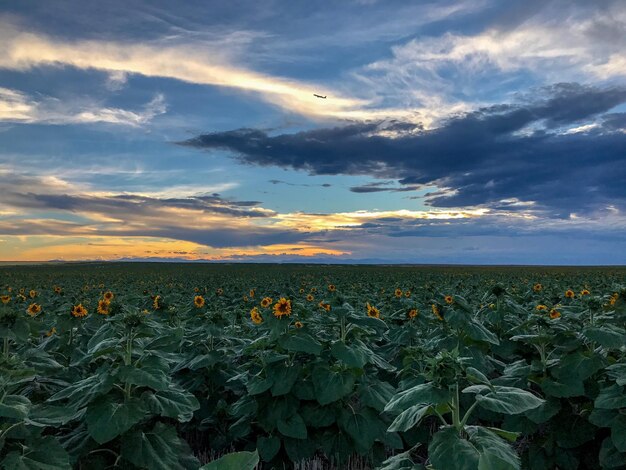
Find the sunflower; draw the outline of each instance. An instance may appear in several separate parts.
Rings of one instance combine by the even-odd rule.
[[[294,324],[295,328],[299,329],[303,327],[303,323],[299,321],[296,321]]]
[[[412,319],[417,317],[418,313],[418,310],[414,308],[414,309],[409,310],[408,314],[408,318]]]
[[[78,304],[71,309],[71,313],[74,317],[78,318],[87,316],[88,312],[88,311],[82,304]]]
[[[250,289],[249,293],[249,297],[252,298],[256,297],[255,296],[255,289]]]
[[[404,295],[406,298],[410,298],[411,294],[411,292],[412,291],[408,290],[404,293]]]
[[[300,288],[299,291],[300,294],[303,294],[304,292],[304,288]]]
[[[33,299],[37,296],[37,292],[34,290],[30,290],[29,292],[29,296],[32,300]]]
[[[25,292],[25,288],[20,288],[19,291],[20,294],[24,294]]]
[[[397,298],[401,298],[403,296],[403,292],[402,289],[398,288],[396,288],[394,292],[395,297]]]
[[[435,304],[432,304],[431,307],[433,314],[438,320],[443,321],[443,316],[441,315],[439,307]]]
[[[310,302],[314,300],[314,296],[312,294],[308,294],[306,297],[306,300]]]
[[[57,333],[57,331],[55,327],[53,327],[48,331],[46,332],[46,336],[49,337]]]
[[[575,294],[573,290],[569,289],[565,292],[565,297],[568,298],[574,298],[575,296]]]
[[[0,295],[0,300],[2,303],[3,304],[8,304],[10,302],[11,298],[9,295],[2,295],[1,297]]]
[[[370,302],[366,303],[367,311],[367,315],[370,317],[376,318],[380,318],[380,313],[379,309],[369,304],[369,303]]]
[[[219,296],[223,295],[224,291],[222,288],[218,288],[216,291],[216,294]]]
[[[109,310],[110,304],[105,300],[107,299],[102,299],[98,301],[97,313],[103,315],[107,315],[111,312]]]
[[[546,305],[540,304],[535,307],[535,309],[538,311],[547,311],[548,309],[548,307]]]
[[[583,289],[580,293],[581,296],[590,295],[590,291],[586,289]]]
[[[205,304],[205,300],[202,296],[198,295],[194,297],[194,303],[195,307],[200,308],[204,306]]]
[[[275,317],[280,318],[283,316],[290,316],[292,308],[291,305],[291,301],[285,298],[280,298],[278,302],[274,304],[273,311]]]
[[[154,310],[158,310],[162,308],[162,299],[160,295],[156,295],[153,300],[153,308]]]
[[[549,315],[551,319],[556,319],[561,317],[561,313],[555,309],[551,309],[551,310]]]
[[[250,313],[251,319],[254,324],[259,324],[263,322],[263,318],[259,312],[257,307],[255,307],[251,309]]]
[[[194,290],[195,293],[197,293],[201,290],[197,287],[195,287]]]
[[[34,317],[35,315],[39,314],[42,310],[42,309],[41,305],[35,303],[31,303],[33,304],[30,304],[27,310],[27,312],[29,315]]]
[[[55,286],[54,288],[54,292],[57,294],[61,294],[62,292],[62,288],[58,286]]]
[[[450,304],[454,303],[454,298],[450,295],[446,295],[444,298],[445,302],[449,305],[452,305]]]
[[[261,301],[260,303],[261,307],[266,308],[272,303],[272,298],[268,297],[264,297]]]
[[[114,298],[115,297],[113,293],[110,291],[108,291],[104,293],[103,297],[107,302],[111,302]]]
[[[331,292],[335,292],[336,290],[336,286],[333,284],[329,284],[328,286],[328,290]]]
[[[610,298],[609,300],[609,304],[612,306],[614,306],[617,301],[618,297],[619,299],[619,295],[618,293],[614,293]]]
[[[490,303],[489,306],[489,308],[493,310],[494,309],[496,308],[496,305],[492,303]]]
[[[331,305],[322,301],[321,300],[318,304],[318,307],[325,310],[327,312],[329,312],[331,309]]]
[[[533,291],[536,292],[540,292],[543,288],[542,284],[538,283],[536,283],[533,287]]]

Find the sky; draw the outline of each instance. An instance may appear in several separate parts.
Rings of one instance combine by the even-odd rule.
[[[510,0],[409,1],[405,0],[299,0],[165,1],[25,0],[0,4],[0,261],[99,260],[193,260],[251,262],[537,264],[626,264],[626,1]]]

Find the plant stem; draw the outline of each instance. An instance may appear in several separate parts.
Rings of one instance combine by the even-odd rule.
[[[4,357],[8,359],[9,355],[9,338],[7,337],[4,338],[4,344],[3,351]]]

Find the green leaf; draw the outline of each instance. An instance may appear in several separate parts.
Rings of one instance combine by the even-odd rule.
[[[280,396],[289,393],[297,380],[301,368],[294,366],[286,366],[282,365],[279,367],[268,368],[267,374],[273,383],[271,390],[272,396]]]
[[[181,422],[187,422],[191,420],[194,412],[200,408],[200,404],[193,394],[184,390],[176,388],[169,388],[171,389],[155,392],[143,392],[142,397],[148,405],[151,411],[162,416],[176,419]]]
[[[614,445],[620,452],[626,453],[626,416],[620,414],[612,421],[611,426],[611,438]]]
[[[142,365],[141,367],[127,366],[120,367],[118,374],[119,379],[124,382],[134,385],[148,387],[157,390],[166,390],[169,385],[169,378],[164,369],[147,365]]]
[[[395,389],[388,382],[376,381],[374,382],[363,382],[359,390],[361,403],[375,409],[381,413],[384,409],[386,405],[394,395]]]
[[[85,413],[85,409],[76,410],[70,407],[62,406],[54,406],[43,404],[39,405],[36,405],[32,408],[28,418],[28,423],[40,426],[53,426],[58,427],[76,419],[80,419]]]
[[[268,462],[272,460],[280,450],[281,441],[278,437],[274,436],[259,436],[257,439],[257,449],[260,456],[263,461]]]
[[[602,443],[599,455],[599,460],[603,469],[623,469],[626,465],[626,454],[620,452],[614,446],[611,438],[607,436]]]
[[[533,394],[527,391],[518,388],[501,386],[495,386],[493,392],[486,393],[485,395],[477,394],[476,399],[480,406],[488,410],[506,414],[519,414],[538,407],[542,405],[545,401],[537,397]],[[469,387],[463,391],[465,392],[469,389],[473,389],[475,387]]]
[[[479,462],[480,455],[478,451],[470,442],[465,439],[461,438],[459,434],[454,427],[444,427],[433,436],[428,448],[428,454],[434,470],[477,470]]]
[[[440,395],[432,383],[425,383],[410,388],[395,395],[384,408],[384,411],[391,412],[401,412],[410,407],[416,405],[428,403],[429,404],[438,404]]]
[[[23,419],[27,417],[31,406],[31,402],[27,397],[19,395],[5,395],[0,404],[0,417],[19,419]]]
[[[623,387],[616,385],[612,385],[600,391],[599,395],[597,396],[594,404],[596,408],[605,409],[609,409],[626,408],[626,395],[623,391]]]
[[[418,404],[410,407],[397,416],[388,429],[389,432],[397,432],[395,431],[405,432],[420,423],[423,418],[431,413],[432,409],[432,406],[428,404]]]
[[[290,416],[285,419],[278,420],[277,425],[279,432],[285,436],[290,437],[297,439],[307,439],[307,430],[306,425],[304,421],[300,415],[296,413]]]
[[[478,470],[519,470],[521,467],[519,457],[513,448],[500,437],[493,432],[485,428],[478,426],[469,426],[465,428],[470,437],[470,441],[476,448],[480,455],[479,459]]]
[[[383,433],[385,426],[374,413],[368,413],[363,411],[355,413],[351,410],[344,410],[340,417],[340,427],[351,437],[360,453],[365,453],[371,450],[375,440],[379,435],[378,429],[382,427]]]
[[[128,401],[119,403],[108,397],[103,397],[88,406],[86,416],[86,420],[90,436],[99,444],[103,444],[113,439],[129,430],[132,426],[144,418],[146,411],[140,399],[132,398]]]
[[[336,401],[351,393],[353,389],[355,381],[354,375],[349,371],[335,372],[325,368],[321,367],[313,370],[312,379],[317,400],[322,406]]]
[[[487,342],[495,345],[499,345],[500,343],[497,336],[481,324],[477,322],[472,320],[467,322],[463,327],[463,331],[467,333],[469,337],[475,340]]]
[[[623,329],[607,325],[599,327],[588,327],[583,330],[583,335],[590,340],[595,342],[608,349],[618,349],[626,343],[626,333]]]
[[[8,470],[71,470],[71,466],[69,461],[69,457],[67,453],[54,437],[47,436],[30,443],[22,450],[8,453],[6,457],[0,463],[0,468]]]
[[[335,341],[331,347],[331,353],[336,359],[340,360],[350,367],[361,368],[367,363],[368,359],[364,352],[356,348],[349,347],[342,341]]]
[[[256,452],[237,452],[226,455],[200,468],[200,470],[253,470],[259,462],[259,454]]]
[[[299,332],[297,333],[288,335],[280,338],[279,343],[281,346],[289,351],[296,352],[302,352],[315,355],[319,355],[323,349],[321,343],[308,334]]]
[[[150,431],[135,430],[123,436],[121,453],[122,457],[138,467],[154,470],[177,470],[194,469],[199,467],[199,463],[192,453],[186,442],[180,438],[174,428],[160,422],[155,424],[154,428]]]
[[[617,363],[607,367],[605,370],[609,376],[615,380],[617,384],[621,386],[626,385],[626,363]]]
[[[262,393],[268,390],[272,387],[273,383],[273,379],[269,378],[262,378],[258,376],[254,376],[248,380],[247,386],[247,390],[250,395],[257,395]]]

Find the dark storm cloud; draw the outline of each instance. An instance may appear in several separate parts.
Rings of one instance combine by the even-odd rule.
[[[364,123],[272,136],[260,130],[244,129],[201,135],[183,144],[209,150],[224,149],[231,151],[242,161],[249,164],[306,170],[314,174],[338,174],[369,175],[380,178],[395,178],[405,185],[436,185],[454,190],[430,195],[430,203],[435,206],[498,205],[502,200],[515,198],[525,201],[536,201],[539,207],[550,209],[557,216],[586,211],[611,204],[626,207],[626,134],[615,130],[623,124],[622,114],[603,114],[626,101],[626,88],[620,87],[603,89],[575,84],[559,84],[539,90],[534,97],[522,96],[517,103],[487,107],[450,119],[439,128],[426,131],[416,128],[409,132],[406,122],[398,135],[376,134],[382,123]],[[603,123],[596,129],[585,132],[567,133],[563,130],[599,120]],[[380,186],[354,187],[353,192],[377,192]]]

